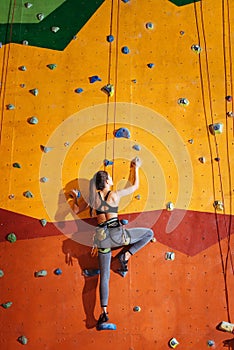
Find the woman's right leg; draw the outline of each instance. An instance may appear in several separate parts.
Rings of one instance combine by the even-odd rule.
[[[100,288],[99,286],[100,294],[100,302],[102,310],[103,311],[98,321],[98,323],[102,323],[107,321],[108,320],[107,313],[107,309],[109,294],[109,284],[110,274],[111,254],[111,250],[112,249],[109,248],[105,249],[98,249],[98,256],[100,272]]]

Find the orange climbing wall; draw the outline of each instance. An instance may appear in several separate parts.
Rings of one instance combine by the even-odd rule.
[[[23,335],[28,337],[28,349],[100,349],[104,346],[108,349],[136,350],[141,349],[167,349],[170,338],[174,337],[179,341],[178,349],[207,349],[207,340],[214,340],[216,349],[234,348],[233,335],[217,330],[217,325],[223,320],[234,322],[233,286],[233,118],[229,116],[234,109],[233,102],[226,99],[228,95],[233,96],[232,75],[233,27],[234,5],[231,1],[201,1],[177,7],[172,1],[112,1],[106,0],[65,48],[61,51],[14,43],[3,45],[0,51],[1,75],[1,192],[0,268],[5,274],[0,279],[0,303],[13,302],[10,308],[0,308],[1,332],[0,341],[2,350],[15,350],[23,346],[16,340]],[[114,165],[107,168],[113,175],[117,187],[124,187],[129,175],[129,162],[137,154],[144,161],[140,173],[141,188],[131,197],[123,200],[120,207],[120,216],[129,219],[129,226],[141,225],[153,228],[158,243],[152,243],[132,258],[128,275],[124,279],[115,273],[116,262],[114,258],[118,251],[114,251],[110,287],[109,319],[117,325],[117,330],[112,332],[96,332],[95,324],[100,312],[98,297],[98,277],[83,277],[83,268],[98,268],[96,259],[89,256],[94,220],[90,220],[88,209],[76,217],[70,208],[68,194],[70,189],[78,186],[82,197],[79,201],[87,200],[88,182],[96,170],[103,169],[103,159],[114,160]],[[122,126],[128,128],[132,136],[128,139],[114,138],[113,131]],[[208,125],[222,122],[224,131],[220,134],[211,135]],[[115,91],[111,98],[100,89],[108,83],[113,84]],[[12,231],[18,236],[16,243],[11,243],[5,238]],[[47,269],[47,277],[35,278],[35,271]],[[175,252],[175,261],[166,260],[164,254],[169,251]],[[214,201],[222,202],[223,210],[214,209]],[[188,106],[178,104],[180,97],[189,100]],[[201,45],[200,55],[192,50],[192,45]],[[39,120],[34,126],[27,121],[34,116]],[[174,203],[174,211],[167,211],[167,202]],[[89,78],[97,75],[102,80],[91,83]],[[115,40],[110,44],[105,37],[111,33]],[[124,54],[121,50],[126,45],[131,52]],[[141,307],[141,313],[132,311],[136,305]],[[53,272],[59,267],[63,273],[58,276]],[[47,64],[57,64],[54,70],[48,69]],[[34,197],[28,198],[23,195],[28,190]],[[43,228],[40,219],[47,219],[47,224]],[[38,89],[37,97],[31,93],[31,89]],[[153,30],[146,27],[148,22],[153,23]],[[134,150],[133,145],[140,145],[140,151]],[[74,92],[78,88],[83,88],[83,93]],[[8,109],[9,104],[15,105],[15,109]],[[13,163],[19,163],[21,168],[14,167]],[[50,147],[48,153],[43,147]]]

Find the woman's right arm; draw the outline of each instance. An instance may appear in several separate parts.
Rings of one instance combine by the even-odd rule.
[[[131,194],[136,191],[139,187],[139,167],[141,166],[141,162],[139,158],[137,158],[137,157],[133,159],[131,163],[131,168],[133,169],[133,173],[134,179],[133,184],[126,188],[121,190],[116,191],[117,194],[119,198],[120,198],[127,195]]]

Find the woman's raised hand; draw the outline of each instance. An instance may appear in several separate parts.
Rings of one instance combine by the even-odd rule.
[[[131,162],[131,166],[138,168],[140,167],[142,163],[141,164],[141,160],[137,157],[135,157]]]

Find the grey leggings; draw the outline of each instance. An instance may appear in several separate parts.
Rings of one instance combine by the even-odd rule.
[[[111,259],[111,250],[105,253],[101,253],[99,249],[98,257],[99,261],[100,275],[100,302],[102,307],[108,306],[109,290],[110,269]],[[126,230],[131,239],[131,245],[129,249],[127,249],[132,255],[138,251],[143,247],[153,238],[154,234],[152,230],[147,228],[132,228],[127,230]],[[121,251],[122,252],[126,251],[126,245]]]

